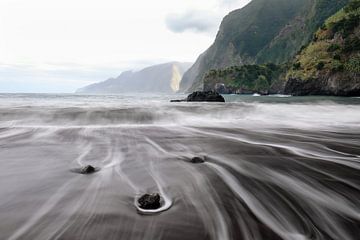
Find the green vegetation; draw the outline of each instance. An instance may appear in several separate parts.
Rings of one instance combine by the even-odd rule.
[[[351,1],[344,9],[346,13],[349,13],[354,12],[358,10],[359,10],[360,6],[360,1]]]
[[[332,44],[328,47],[327,51],[330,52],[334,52],[342,48],[341,47],[339,44]]]
[[[324,25],[315,33],[313,41],[296,56],[293,67],[288,72],[287,76],[304,79],[315,78],[319,76],[338,72],[359,73],[360,63],[359,59],[360,43],[360,0],[352,0],[348,5],[326,20]]]
[[[359,16],[355,14],[348,14],[350,15],[345,15],[342,19],[336,22],[334,22],[330,25],[330,29],[333,34],[339,33],[340,32],[345,38],[347,37],[353,32],[354,28],[358,26],[359,22]]]
[[[345,63],[345,67],[346,71],[356,73],[360,73],[360,54],[357,55],[352,57]]]
[[[321,61],[316,65],[316,69],[318,70],[322,70],[325,66],[325,63]]]
[[[324,21],[330,16],[346,5],[348,0],[268,0],[252,0],[246,7],[232,12],[224,18],[214,44],[202,55],[199,58],[192,68],[184,75],[182,82],[182,90],[193,90],[202,85],[201,83],[206,73],[212,69],[219,69],[229,67],[234,65],[255,64],[264,64],[269,63],[282,64],[292,60],[299,50],[311,40],[316,30],[323,25]]]
[[[359,37],[355,36],[353,36],[346,38],[345,41],[343,48],[343,52],[347,53],[353,51],[359,51],[360,49],[360,41]]]
[[[319,25],[319,29],[313,34],[312,41],[305,46],[299,48],[298,53],[290,63],[277,65],[273,64],[250,64],[239,66],[235,66],[209,71],[203,79],[205,89],[214,89],[225,87],[226,91],[245,93],[255,92],[266,93],[282,86],[286,79],[293,78],[306,80],[309,79],[315,79],[337,73],[339,78],[345,77],[349,74],[360,74],[360,68],[360,0],[352,0],[348,5]],[[320,4],[328,1],[319,1],[317,6],[322,6],[322,10],[326,9],[326,5]],[[259,46],[256,40],[252,46]],[[251,52],[247,50],[247,56],[251,56]]]
[[[228,68],[217,70],[211,70],[204,78],[205,88],[214,89],[217,83],[222,83],[233,92],[239,92],[243,91],[248,92],[268,92],[273,83],[277,81],[283,72],[284,74],[286,68],[283,66],[272,64],[265,64],[263,65],[253,65],[233,66]]]
[[[256,92],[265,92],[269,90],[270,86],[269,80],[263,75],[261,75],[255,80],[255,84],[254,89]],[[271,78],[270,82],[272,80]]]

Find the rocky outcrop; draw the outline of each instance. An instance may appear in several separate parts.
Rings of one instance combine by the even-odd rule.
[[[290,78],[287,82],[285,88],[284,93],[295,96],[316,95],[326,95],[345,96],[349,97],[354,96],[360,96],[360,74],[339,74],[325,76],[318,78],[312,78],[304,80],[297,78]]]
[[[199,91],[198,91],[191,94],[187,97],[187,101],[190,102],[225,102],[225,100],[219,93],[212,91],[205,92]]]
[[[83,174],[90,174],[96,172],[96,168],[90,165],[86,165],[88,166],[85,166],[80,169],[80,173]]]
[[[200,157],[193,157],[190,161],[191,163],[196,164],[200,164],[205,162],[205,159]]]
[[[152,194],[146,194],[140,197],[138,200],[139,207],[142,209],[148,210],[152,210],[159,209],[161,206],[161,198],[159,194],[158,193],[154,193]]]
[[[171,102],[225,102],[225,98],[218,93],[213,91],[196,91],[188,96],[186,99],[178,100],[171,100]]]

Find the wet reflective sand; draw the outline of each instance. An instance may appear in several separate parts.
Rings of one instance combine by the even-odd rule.
[[[30,102],[22,99],[11,102],[8,98],[0,104],[0,239],[110,239],[216,239],[266,240],[279,239],[332,239],[337,240],[358,239],[360,230],[360,105],[322,101],[314,104],[302,103],[248,103],[240,102],[225,104],[170,104],[164,98],[146,104],[125,102],[116,100],[99,104],[86,103],[88,97],[67,103],[45,99]],[[140,215],[134,202],[139,195],[158,191],[165,200],[160,214]],[[91,175],[77,174],[70,170],[89,164],[97,167],[101,170]],[[190,161],[194,156],[205,157],[205,163],[194,164]]]

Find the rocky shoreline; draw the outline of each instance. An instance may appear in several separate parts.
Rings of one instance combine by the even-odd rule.
[[[360,74],[351,74],[340,73],[336,74],[324,74],[323,76],[315,78],[309,78],[304,80],[299,78],[290,78],[286,81],[278,81],[266,90],[256,91],[251,89],[230,87],[223,83],[218,83],[213,86],[206,86],[204,91],[212,91],[221,94],[257,94],[261,95],[282,94],[296,96],[334,96],[349,97],[360,96]]]
[[[337,74],[338,75],[320,77],[318,78],[311,78],[304,80],[297,78],[290,78],[286,83],[284,90],[284,94],[289,94],[295,96],[322,95],[327,96],[340,96],[347,97],[360,96],[360,74],[347,75],[343,75]]]

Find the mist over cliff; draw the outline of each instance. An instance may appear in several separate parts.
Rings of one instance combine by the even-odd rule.
[[[128,71],[121,73],[118,77],[109,79],[102,82],[93,84],[77,90],[77,93],[111,94],[131,92],[136,93],[145,93],[149,92],[154,93],[174,93],[178,91],[180,86],[180,83],[184,73],[191,67],[191,63],[170,62],[163,64],[148,67],[139,71]]]

